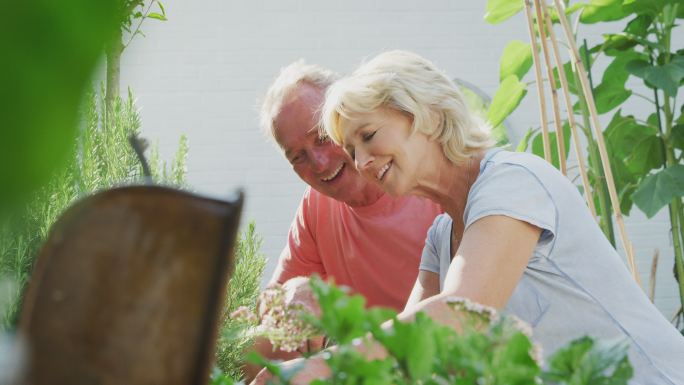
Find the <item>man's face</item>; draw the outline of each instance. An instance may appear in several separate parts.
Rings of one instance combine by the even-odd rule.
[[[303,181],[318,191],[337,200],[352,204],[363,204],[369,189],[375,190],[378,186],[371,186],[356,170],[351,159],[342,148],[327,139],[322,139],[319,134],[319,126],[318,111],[323,103],[325,91],[307,83],[301,83],[297,88],[290,92],[283,105],[281,111],[274,121],[274,135],[277,142],[295,171]]]

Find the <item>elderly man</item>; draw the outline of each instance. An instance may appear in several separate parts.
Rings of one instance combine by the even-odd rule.
[[[267,92],[261,111],[261,123],[265,133],[273,138],[296,173],[308,185],[291,226],[287,243],[280,257],[272,282],[282,283],[293,277],[317,274],[325,279],[332,278],[338,284],[347,286],[366,297],[369,307],[378,305],[401,310],[406,302],[416,279],[422,249],[427,231],[441,208],[430,201],[415,197],[393,198],[383,193],[378,186],[362,178],[355,169],[352,159],[339,147],[319,134],[318,111],[323,102],[326,88],[338,77],[331,71],[299,61],[284,68]]]

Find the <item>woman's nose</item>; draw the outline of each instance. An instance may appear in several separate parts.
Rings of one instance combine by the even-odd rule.
[[[355,167],[360,171],[365,171],[372,163],[374,159],[374,157],[373,157],[361,150],[356,150],[355,153]]]

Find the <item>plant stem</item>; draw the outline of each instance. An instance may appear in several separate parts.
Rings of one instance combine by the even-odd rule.
[[[671,226],[671,232],[675,256],[675,267],[678,283],[681,304],[684,308],[684,225],[684,210],[681,197],[675,197],[669,205],[669,210]],[[679,164],[675,155],[675,150],[672,135],[674,115],[671,105],[671,100],[677,95],[669,95],[666,91],[662,91],[664,96],[662,110],[664,117],[665,132],[661,134],[665,152],[665,169]],[[665,47],[664,64],[667,65],[670,61],[671,28],[663,28],[662,40]],[[656,98],[656,107],[658,104],[658,95],[657,90],[654,90]],[[659,110],[658,109],[659,124],[661,123]]]

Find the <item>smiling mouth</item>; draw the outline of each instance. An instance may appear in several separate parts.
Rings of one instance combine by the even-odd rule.
[[[380,169],[376,175],[376,178],[380,181],[383,179],[387,171],[390,169],[393,162],[391,161],[388,163]]]
[[[341,172],[345,165],[345,163],[342,163],[340,166],[329,175],[323,178],[321,178],[321,181],[325,182],[329,182],[333,180],[338,176],[339,176]]]

